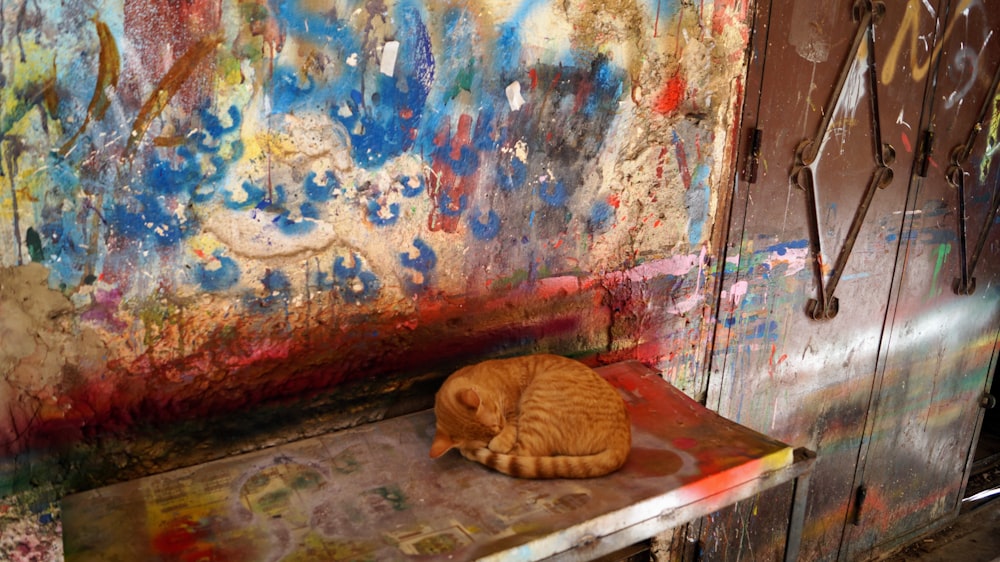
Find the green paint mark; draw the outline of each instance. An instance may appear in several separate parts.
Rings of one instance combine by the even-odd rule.
[[[44,253],[40,236],[34,228],[28,227],[26,234],[26,243],[30,255],[33,262],[40,262],[44,261]]]
[[[951,243],[946,244],[940,244],[938,247],[938,253],[932,280],[930,291],[928,298],[933,298],[941,293],[940,289],[938,287],[938,277],[946,258],[950,254],[951,248]]]
[[[345,451],[332,459],[333,468],[339,473],[344,474],[348,474],[356,472],[361,468],[361,463],[356,459],[352,453],[348,451]]]
[[[373,490],[373,492],[387,501],[395,511],[403,511],[407,509],[406,498],[402,491],[397,486],[383,486]]]
[[[446,95],[448,99],[453,99],[459,95],[463,90],[471,93],[472,84],[475,73],[475,59],[470,59],[466,67],[460,70],[455,78],[455,82],[447,92]]]

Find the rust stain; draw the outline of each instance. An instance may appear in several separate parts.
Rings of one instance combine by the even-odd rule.
[[[106,24],[95,17],[94,20],[100,44],[98,75],[93,96],[88,106],[86,118],[78,131],[59,149],[62,155],[67,155],[74,145],[79,137],[87,128],[92,120],[99,120],[103,118],[110,104],[107,92],[109,87],[117,87],[120,73],[120,55],[112,33]]]
[[[140,110],[133,125],[125,154],[125,159],[130,159],[154,119],[162,112],[173,97],[208,55],[212,53],[222,41],[222,37],[214,34],[202,38],[196,43],[183,55],[177,59],[147,99]]]

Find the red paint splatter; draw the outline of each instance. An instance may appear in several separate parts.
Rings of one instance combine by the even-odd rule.
[[[531,80],[529,90],[533,90],[537,88],[538,80],[538,74],[536,69],[532,68],[529,72],[529,75]]]
[[[913,152],[911,143],[908,137],[905,132],[901,132],[901,141],[904,148],[907,153],[911,153]]]
[[[583,107],[593,90],[593,81],[589,80],[581,80],[578,85],[578,87],[575,95],[573,113],[578,113]]]
[[[474,172],[463,175],[455,172],[454,165],[475,157],[473,144],[473,117],[467,114],[461,114],[454,136],[450,136],[450,124],[446,121],[437,132],[434,139],[434,144],[444,150],[436,150],[432,163],[433,174],[428,184],[428,193],[435,204],[428,217],[428,228],[433,231],[455,232],[458,228],[461,206],[471,195],[479,174]]]
[[[668,147],[662,147],[657,160],[656,175],[657,179],[662,179],[663,177],[664,168],[666,156],[668,152]]]
[[[686,79],[678,72],[669,78],[667,82],[657,98],[654,105],[654,110],[659,113],[665,115],[670,115],[676,112],[684,98],[687,86]]]
[[[200,560],[215,560],[212,545],[202,541],[209,535],[208,530],[201,525],[187,518],[173,520],[167,524],[165,529],[152,538],[152,545],[155,550],[176,560],[196,562]]]
[[[218,31],[221,17],[221,4],[215,0],[191,0],[183,2],[172,0],[132,0],[123,3],[124,29],[126,37],[138,56],[123,68],[123,84],[118,93],[133,104],[141,103],[141,96],[148,91],[149,84],[160,80],[173,65],[175,61],[208,35]],[[211,78],[214,68],[214,60],[205,60],[191,75],[179,90],[175,99],[186,109],[194,109],[209,93],[214,84]]]
[[[607,199],[608,204],[617,209],[619,208],[621,203],[620,198],[617,194],[611,194]]]
[[[692,448],[696,446],[698,442],[694,439],[689,437],[680,437],[673,439],[672,444],[679,449],[683,450],[687,450]]]
[[[749,30],[746,24],[750,2],[743,2],[739,0],[716,0],[712,20],[712,31],[715,36],[719,36],[723,34],[726,29],[736,25],[739,28],[744,44],[749,40]]]

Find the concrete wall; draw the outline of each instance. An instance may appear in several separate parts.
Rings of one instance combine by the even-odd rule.
[[[635,357],[657,366],[689,393],[704,396],[706,357],[720,198],[731,179],[748,38],[748,5],[730,0],[711,2],[424,2],[196,1],[136,0],[94,3],[41,0],[5,3],[0,31],[0,152],[0,374],[0,445],[5,486],[24,474],[24,458],[55,447],[84,447],[109,431],[251,410],[259,404],[330,392],[348,382],[427,370],[493,355],[546,350],[606,361]]]

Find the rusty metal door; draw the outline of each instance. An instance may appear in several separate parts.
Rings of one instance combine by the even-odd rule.
[[[808,503],[800,556],[808,561],[837,559],[856,494],[855,473],[865,434],[889,307],[907,201],[908,177],[916,162],[913,123],[919,122],[925,94],[925,78],[907,81],[906,87],[887,88],[878,83],[881,67],[894,52],[903,65],[922,45],[892,42],[904,24],[924,38],[934,34],[934,19],[911,13],[911,6],[901,2],[773,0],[759,3],[747,92],[759,89],[760,99],[747,101],[743,117],[746,145],[742,174],[734,188],[708,404],[722,414],[796,446],[806,446],[818,452]],[[735,551],[753,550],[754,558],[775,559],[783,545],[758,528],[782,528],[776,522],[787,521],[787,504],[770,501],[753,505],[743,526],[708,524],[702,534],[703,552],[726,558]]]
[[[996,361],[997,330],[1000,325],[1000,231],[996,224],[1000,190],[998,81],[1000,77],[1000,11],[981,3],[953,0],[934,7],[918,6],[919,18],[935,17],[938,36],[913,58],[900,60],[880,71],[880,89],[907,89],[923,83],[925,74],[931,79],[922,120],[914,114],[900,114],[900,120],[913,125],[905,131],[915,145],[932,146],[926,163],[912,176],[889,312],[876,378],[876,392],[855,479],[856,499],[841,552],[843,560],[864,559],[905,541],[958,513],[983,412],[980,406]],[[895,32],[894,47],[924,40],[906,23]]]

